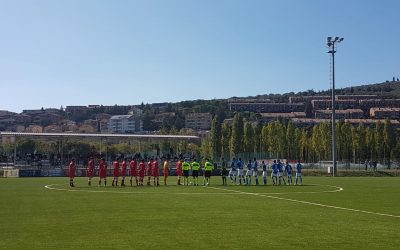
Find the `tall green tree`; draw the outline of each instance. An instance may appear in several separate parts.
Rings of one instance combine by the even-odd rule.
[[[211,143],[212,157],[213,159],[217,159],[221,157],[222,144],[221,141],[222,138],[221,123],[219,119],[218,115],[215,115],[212,121],[211,128]]]
[[[384,153],[384,159],[387,160],[388,167],[390,170],[391,162],[391,157],[393,149],[396,145],[396,136],[392,127],[390,120],[386,119],[384,124],[383,133]]]
[[[268,135],[268,126],[266,125],[264,125],[261,132],[261,152],[264,153],[268,153],[269,146],[268,145],[268,140],[269,142]]]
[[[301,136],[300,145],[301,155],[300,155],[302,160],[306,162],[310,161],[309,160],[308,155],[309,157],[309,135],[307,130],[306,129],[302,129],[301,132]]]
[[[226,159],[228,159],[230,154],[230,147],[231,134],[231,130],[230,126],[226,123],[225,122],[222,126],[222,140],[221,144],[222,150],[222,156]]]
[[[341,143],[342,143],[341,150],[342,148],[341,155],[341,159],[347,161],[345,162],[350,162],[352,158],[352,140],[351,125],[347,120],[341,127],[341,136],[342,134]]]
[[[287,157],[289,159],[294,159],[296,158],[295,147],[295,127],[291,121],[289,121],[289,122],[286,129],[286,133]]]
[[[243,142],[244,128],[244,124],[242,116],[239,113],[234,116],[232,127],[232,131],[230,145],[231,156],[237,156],[241,153],[243,152],[243,146],[244,140]]]
[[[246,123],[244,131],[244,151],[246,154],[247,158],[251,158],[253,157],[254,149],[255,138],[254,137],[254,130],[252,124],[248,122],[249,123]]]
[[[384,145],[383,130],[383,126],[381,122],[379,120],[376,124],[375,129],[375,146],[376,156],[378,161],[382,161],[383,160],[384,150]]]
[[[376,154],[375,139],[375,135],[374,130],[369,127],[367,127],[365,131],[366,143],[367,154],[367,158],[370,160],[375,160],[376,158]]]
[[[361,122],[357,128],[358,137],[359,141],[358,149],[359,153],[359,157],[360,161],[364,162],[368,157],[368,153],[366,140],[367,140],[366,136],[365,127]]]
[[[302,151],[301,144],[302,132],[299,128],[295,128],[294,136],[295,138],[295,142],[294,146],[295,150],[295,156],[296,160],[300,160],[301,159]]]
[[[255,142],[254,148],[254,152],[256,152],[256,154],[259,154],[257,158],[261,158],[261,150],[262,143],[262,128],[263,128],[261,124],[260,123],[256,123],[258,124],[254,127],[254,144]]]
[[[331,158],[332,139],[331,124],[326,122],[325,123],[321,123],[319,127],[319,131],[321,147],[321,151],[322,159],[327,160],[331,159],[332,157]]]
[[[313,160],[314,162],[319,161],[321,160],[322,146],[321,148],[320,142],[320,138],[319,127],[320,126],[316,125],[314,126],[313,126],[311,138],[311,146],[313,154]]]

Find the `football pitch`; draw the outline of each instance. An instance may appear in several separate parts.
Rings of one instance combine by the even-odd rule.
[[[170,177],[168,186],[152,187],[111,187],[111,177],[107,187],[97,187],[97,178],[93,187],[88,187],[85,178],[76,178],[76,188],[68,187],[68,178],[0,178],[0,249],[181,249],[346,249],[397,249],[400,245],[400,178],[388,177],[304,177],[302,186],[271,186],[270,178],[267,186],[221,186],[220,177],[213,176],[211,186],[176,186],[176,177]]]

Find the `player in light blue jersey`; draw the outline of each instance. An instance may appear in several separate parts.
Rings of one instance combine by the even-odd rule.
[[[288,184],[291,185],[292,185],[292,167],[289,163],[289,161],[286,161],[285,171],[286,171],[287,176],[288,180]]]
[[[271,177],[273,181],[273,185],[277,185],[278,170],[278,166],[277,165],[276,160],[274,160],[272,166],[272,170]]]
[[[267,185],[267,166],[263,160],[262,162],[262,170],[263,168],[262,176],[264,185]]]
[[[256,159],[257,158],[254,158],[253,165],[253,175],[255,179],[256,183],[256,185],[259,185],[258,176],[258,163]]]
[[[251,185],[252,168],[252,165],[251,160],[249,160],[247,165],[246,178],[246,185]]]
[[[283,166],[282,162],[278,159],[277,166],[278,164],[278,181],[280,186],[282,181],[283,179],[283,181],[286,186],[286,182],[284,177],[283,176]]]
[[[298,160],[298,163],[296,165],[296,186],[298,183],[298,179],[300,179],[300,185],[302,185],[302,163],[301,165],[300,160]]]
[[[237,165],[239,180],[239,184],[242,185],[242,182],[243,180],[243,184],[245,184],[245,180],[243,166],[244,168],[243,164],[244,165],[242,160],[241,159],[240,157],[238,161],[237,160]]]
[[[236,168],[237,162],[235,158],[233,158],[231,164],[231,168],[229,172],[229,176],[232,182],[232,183],[236,184],[236,179],[237,173]]]

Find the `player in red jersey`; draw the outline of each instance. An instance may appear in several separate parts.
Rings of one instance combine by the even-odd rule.
[[[135,178],[136,184],[136,186],[138,186],[137,169],[137,164],[135,158],[133,158],[130,162],[130,185],[133,186],[133,181],[132,183],[133,178]]]
[[[143,158],[139,164],[139,173],[138,171],[139,177],[139,183],[142,187],[143,185],[144,178],[145,172],[145,165],[144,160]]]
[[[183,174],[182,167],[182,159],[179,159],[178,163],[177,161],[177,169],[178,183],[176,184],[181,185],[182,185],[181,182],[181,178]]]
[[[95,165],[93,157],[91,157],[88,163],[88,169],[87,173],[88,179],[88,186],[91,186],[91,181],[94,175]]]
[[[118,186],[119,170],[119,165],[118,158],[116,158],[113,163],[113,179],[112,186]]]
[[[146,169],[147,179],[147,185],[150,186],[151,184],[150,185],[152,173],[152,164],[153,160],[151,157],[147,163]]]
[[[74,183],[75,171],[75,160],[76,159],[72,158],[70,163],[69,166],[69,173],[70,183],[70,187],[74,187]]]
[[[127,159],[125,158],[122,163],[121,166],[121,178],[122,176],[121,186],[125,186],[125,180],[127,169],[127,162],[126,164]]]
[[[152,170],[154,186],[159,186],[159,165],[157,159],[153,159],[155,160],[152,163],[152,168],[153,166]]]
[[[99,165],[99,178],[100,176],[99,182],[99,186],[101,186],[101,181],[104,180],[104,184],[106,187],[107,181],[106,182],[107,174],[107,163],[104,158],[102,158]]]

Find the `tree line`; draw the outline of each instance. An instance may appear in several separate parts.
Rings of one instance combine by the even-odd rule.
[[[276,121],[263,125],[257,123],[245,122],[242,114],[236,114],[231,125],[227,123],[222,123],[221,119],[217,116],[213,118],[210,136],[202,142],[201,150],[203,157],[209,157],[216,159],[223,157],[227,159],[234,157],[241,157],[247,159],[255,157],[288,159],[293,160],[299,159],[305,162],[332,161],[332,132],[331,123],[323,123],[305,128],[298,128],[290,121]],[[400,151],[399,132],[392,125],[388,119],[383,123],[377,122],[374,127],[368,127],[363,124],[357,126],[353,126],[348,122],[338,121],[336,125],[337,160],[348,163],[360,163],[369,160],[377,161],[385,164],[390,168],[391,162],[400,160]]]

